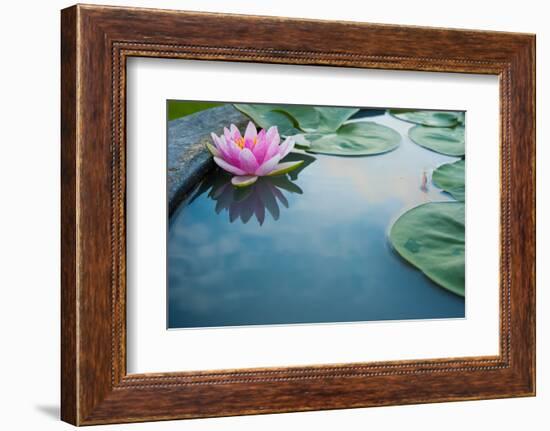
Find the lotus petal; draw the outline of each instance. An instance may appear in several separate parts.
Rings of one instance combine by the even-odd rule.
[[[265,157],[268,148],[270,144],[268,143],[270,142],[268,138],[267,139],[267,134],[261,138],[259,133],[259,137],[257,141],[256,145],[253,146],[252,151],[258,163],[261,164],[266,160]]]
[[[238,128],[233,124],[230,125],[231,138],[234,140],[238,139],[242,137]]]
[[[235,175],[245,175],[246,173],[245,171],[237,167],[230,164],[221,158],[218,157],[214,157],[214,161],[218,166],[226,171]]]
[[[270,143],[266,151],[266,153],[264,157],[264,160],[268,160],[272,158],[275,154],[280,154],[280,146],[275,142],[277,141],[272,141],[271,145]]]
[[[238,164],[239,156],[241,150],[233,140],[232,140],[228,142],[227,141],[228,153],[232,163]]]
[[[223,134],[227,142],[231,141],[232,138],[231,133],[227,127],[224,127],[223,132]]]
[[[301,159],[300,161],[290,162],[279,163],[274,169],[273,171],[268,174],[268,176],[272,176],[285,174],[297,168],[302,164],[305,162]]]
[[[287,137],[284,142],[280,145],[279,153],[282,159],[287,156],[289,152],[293,150],[295,143],[295,142],[293,138]]]
[[[259,165],[254,155],[250,149],[245,148],[240,151],[239,158],[240,168],[247,173],[251,174],[255,173]]]
[[[281,158],[277,153],[275,156],[274,156],[270,159],[264,162],[256,169],[255,174],[259,176],[263,176],[267,175],[274,170],[278,163]]]
[[[275,141],[278,145],[280,141],[280,137],[277,126],[272,126],[267,130],[266,137],[268,144],[270,144]]]
[[[231,162],[231,158],[226,141],[225,140],[224,136],[219,137],[213,133],[211,135],[216,147],[219,151],[222,158],[229,162]]]
[[[257,130],[253,123],[249,122],[245,131],[244,139],[245,141],[245,147],[248,148],[252,148],[252,147],[254,143],[256,137],[257,139]]]
[[[220,151],[213,145],[207,142],[206,144],[207,148],[214,157],[220,157]]]
[[[239,187],[246,187],[253,184],[257,181],[258,177],[256,176],[249,176],[244,175],[240,176],[234,176],[231,180],[231,182],[234,186]]]

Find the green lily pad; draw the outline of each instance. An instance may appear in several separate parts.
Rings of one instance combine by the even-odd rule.
[[[236,104],[233,106],[247,116],[251,118],[254,123],[262,128],[267,129],[272,126],[277,126],[279,132],[282,136],[286,136],[301,133],[301,130],[296,128],[297,123],[293,116],[288,113],[278,109],[278,105],[246,104]]]
[[[463,202],[465,201],[465,160],[460,160],[453,163],[444,164],[436,169],[433,173],[432,180],[435,185],[453,196],[454,199]]]
[[[465,296],[465,204],[461,202],[437,202],[420,205],[406,212],[395,222],[390,231],[390,241],[397,252],[408,262],[420,270],[429,278],[442,287],[460,296]]]
[[[262,105],[236,104],[235,107],[248,116],[261,127],[266,128],[276,124],[282,136],[293,135],[296,140],[296,145],[309,152],[348,156],[361,156],[378,154],[393,150],[397,147],[401,139],[400,134],[388,127],[372,122],[344,123],[351,117],[360,111],[356,108],[313,107],[288,105]]]
[[[457,126],[452,128],[442,127],[429,127],[420,125],[411,128],[408,134],[411,140],[417,144],[428,149],[447,155],[459,157],[464,156],[465,152],[465,131],[464,126]]]
[[[390,109],[389,113],[393,116],[404,121],[426,126],[435,127],[452,127],[458,124],[463,117],[463,113],[458,111],[441,111],[421,110],[399,109]]]
[[[286,105],[241,104],[234,104],[235,108],[239,110],[249,117],[258,125],[263,128],[267,128],[274,125],[277,126],[281,135],[286,136],[296,134],[300,132],[325,132],[337,130],[344,122],[360,110],[356,108],[337,108],[308,106]]]
[[[351,117],[360,110],[357,108],[344,108],[322,107],[316,107],[314,108],[319,114],[320,120],[317,127],[311,128],[317,132],[332,132],[337,130]],[[299,122],[301,128],[305,130],[302,126],[301,120]]]
[[[401,140],[401,135],[391,128],[373,122],[358,122],[347,124],[341,127],[336,132],[322,134],[320,133],[306,134],[305,137],[311,144],[304,149],[309,152],[345,156],[361,156],[378,154],[391,151],[398,147]]]
[[[275,105],[271,107],[274,112],[280,112],[291,117],[292,117],[295,127],[301,129],[301,130],[314,129],[317,127],[320,121],[320,116],[318,111],[312,107],[306,106],[282,105]]]

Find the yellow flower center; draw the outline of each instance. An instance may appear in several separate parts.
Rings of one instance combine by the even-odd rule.
[[[238,147],[242,150],[244,148],[245,144],[245,139],[242,137],[235,139],[235,142]],[[253,146],[255,146],[257,142],[257,138],[255,136],[253,139]]]

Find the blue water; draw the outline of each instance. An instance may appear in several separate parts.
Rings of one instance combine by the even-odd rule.
[[[407,138],[407,131],[412,125],[385,114],[367,119],[387,125],[402,133],[403,139],[398,150],[381,155],[355,158],[320,155],[304,156],[308,164],[296,177],[261,181],[251,188],[235,192],[226,175],[218,171],[211,172],[170,218],[168,238],[168,328],[178,328],[278,324],[446,318],[459,318],[465,315],[464,299],[441,288],[403,260],[392,249],[387,237],[392,222],[408,209],[425,202],[452,200],[431,184],[431,171],[439,165],[456,160],[417,146]]]

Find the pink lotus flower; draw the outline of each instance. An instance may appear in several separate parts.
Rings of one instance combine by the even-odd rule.
[[[295,142],[292,137],[287,137],[281,144],[277,126],[272,126],[267,131],[263,129],[258,133],[253,123],[249,122],[243,138],[236,126],[232,124],[229,130],[224,127],[224,134],[218,137],[215,133],[211,134],[214,144],[207,143],[207,147],[213,156],[216,164],[224,170],[234,175],[231,181],[234,186],[243,187],[253,184],[259,177],[268,176],[282,175],[295,169],[303,163],[303,161],[286,162],[280,163],[282,159],[290,153],[294,147]]]

